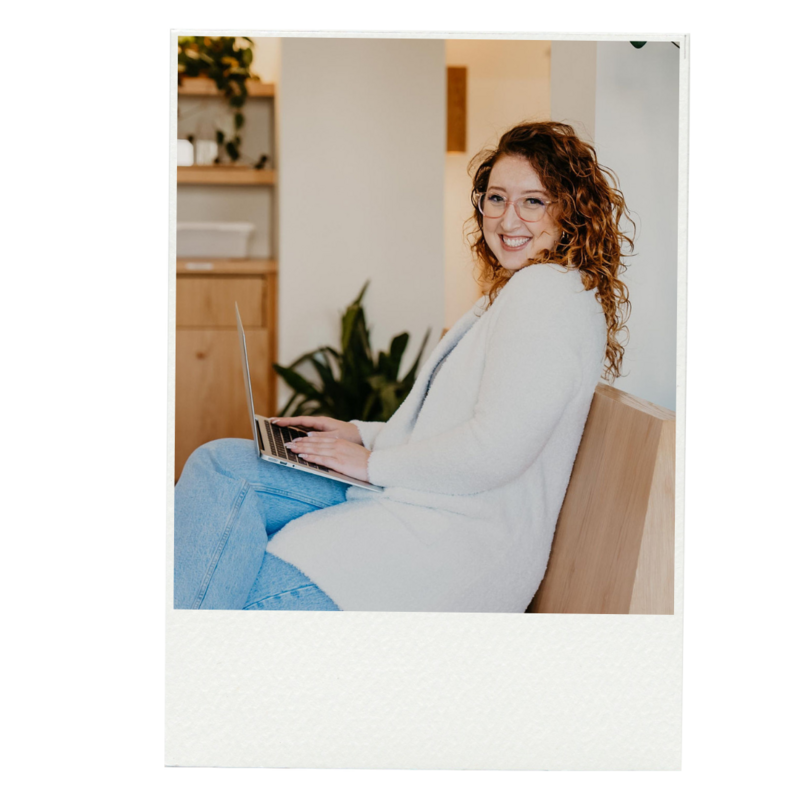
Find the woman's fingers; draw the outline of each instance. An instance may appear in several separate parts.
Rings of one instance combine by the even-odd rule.
[[[328,430],[330,427],[330,420],[326,417],[301,416],[295,417],[276,417],[270,418],[270,421],[279,426],[301,426],[311,428],[317,430]]]
[[[285,445],[292,450],[297,456],[311,463],[317,464],[338,469],[341,465],[339,459],[335,442],[340,440],[332,439],[325,441],[303,439],[299,439]]]
[[[315,453],[316,454],[309,453],[304,454],[298,454],[298,457],[311,463],[338,469],[338,460],[331,454],[328,455]]]
[[[350,476],[363,480],[368,480],[367,465],[370,451],[362,446],[344,439],[317,433],[309,436],[296,439],[286,445],[294,453],[308,462],[331,468]]]
[[[317,434],[313,438],[309,437],[297,438],[285,445],[293,450],[296,454],[313,453],[325,453],[334,452],[344,440]]]
[[[337,438],[344,439],[358,445],[363,445],[359,429],[355,424],[327,417],[305,415],[305,416],[271,418],[271,421],[280,426],[293,426],[298,427],[307,431],[322,432]]]

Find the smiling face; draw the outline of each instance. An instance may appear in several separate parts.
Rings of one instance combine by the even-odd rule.
[[[548,205],[542,218],[536,222],[525,222],[518,215],[513,202],[523,198],[532,205],[554,199],[544,188],[536,172],[527,160],[520,156],[503,155],[493,165],[488,182],[487,195],[510,200],[502,216],[495,218],[483,217],[483,233],[487,244],[501,265],[507,270],[515,271],[527,265],[530,259],[543,250],[554,248],[560,235],[560,230],[554,219],[552,210],[555,206]]]

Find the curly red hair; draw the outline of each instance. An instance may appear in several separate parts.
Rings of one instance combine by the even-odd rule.
[[[626,268],[622,261],[623,247],[627,247],[632,255],[633,240],[620,229],[623,215],[635,229],[613,171],[599,165],[594,148],[580,139],[570,125],[551,121],[540,122],[523,122],[504,133],[496,148],[480,152],[470,161],[469,172],[474,169],[472,202],[474,209],[471,248],[478,262],[481,281],[487,289],[490,306],[513,273],[503,268],[487,244],[483,234],[483,218],[477,207],[477,195],[486,191],[492,167],[502,156],[521,156],[529,162],[556,203],[549,207],[563,234],[554,247],[539,253],[527,263],[552,263],[580,271],[586,290],[597,290],[597,298],[603,309],[607,325],[607,342],[603,377],[612,381],[620,375],[624,348],[619,339],[630,313],[628,291],[620,276]]]

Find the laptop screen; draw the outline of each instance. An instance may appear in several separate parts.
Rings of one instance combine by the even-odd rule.
[[[244,329],[241,320],[237,303],[235,303],[236,317],[239,336],[246,395],[256,451],[260,458],[261,452],[259,445],[259,438],[257,430],[252,395]]]

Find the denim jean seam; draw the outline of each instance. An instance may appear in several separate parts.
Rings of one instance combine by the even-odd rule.
[[[258,493],[276,495],[308,504],[314,506],[319,509],[326,508],[336,504],[333,503],[321,503],[320,501],[305,495],[301,495],[294,492],[272,488],[259,483],[250,483],[251,487]]]
[[[241,509],[241,507],[251,486],[242,478],[242,488],[234,501],[226,524],[210,562],[205,576],[202,581],[192,608],[198,610],[206,594],[207,590],[225,547],[230,537],[230,534]]]
[[[300,591],[304,589],[318,589],[319,587],[311,581],[310,583],[303,585],[294,587],[275,594],[265,596],[245,606],[243,610],[247,610],[257,603],[261,603],[267,600],[279,598],[285,595]]]

